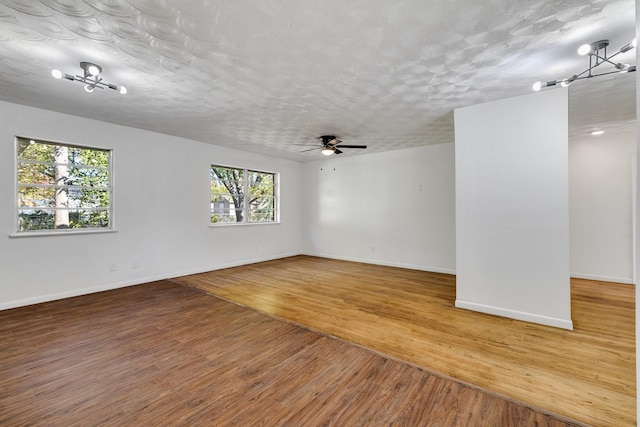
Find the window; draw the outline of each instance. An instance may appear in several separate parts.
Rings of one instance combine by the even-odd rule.
[[[277,222],[277,174],[266,172],[212,165],[211,170],[211,224],[264,223]]]
[[[67,230],[111,229],[111,180],[110,176],[111,150],[83,147],[45,141],[16,137],[17,202],[17,233]]]

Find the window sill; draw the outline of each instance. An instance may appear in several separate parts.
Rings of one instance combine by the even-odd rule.
[[[78,234],[91,234],[114,233],[118,231],[115,229],[89,229],[85,230],[81,229],[64,229],[62,230],[43,231],[23,232],[16,232],[9,234],[10,238],[40,237],[45,236],[77,235]]]
[[[280,224],[279,220],[278,222],[239,222],[241,223],[236,222],[209,224],[209,228],[228,227],[232,227],[241,226],[239,227],[248,226],[257,226],[264,225],[262,226],[272,225],[276,225]]]

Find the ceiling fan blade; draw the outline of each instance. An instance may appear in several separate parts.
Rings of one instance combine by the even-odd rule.
[[[311,151],[320,149],[317,147],[313,147],[315,148],[311,148],[304,150],[300,151],[300,153]]]
[[[368,147],[365,145],[340,145],[340,148],[352,148],[365,149]]]
[[[335,149],[334,147],[334,153],[337,154],[341,154],[344,152],[340,150],[336,147]]]
[[[336,138],[332,140],[327,143],[331,145],[334,146],[341,143],[343,141],[336,139],[338,138]]]

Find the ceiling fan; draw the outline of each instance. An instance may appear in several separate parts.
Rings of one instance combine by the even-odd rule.
[[[342,144],[342,141],[337,139],[335,135],[323,135],[318,138],[321,142],[320,148],[323,155],[340,154],[344,152],[340,149],[349,149],[353,148],[358,149],[365,149],[368,147],[365,145],[340,145],[338,149],[338,144]],[[315,147],[310,149],[301,151],[301,152],[305,152],[315,150],[319,147]]]

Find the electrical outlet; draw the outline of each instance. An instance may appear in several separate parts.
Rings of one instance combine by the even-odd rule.
[[[111,272],[117,271],[118,267],[116,262],[115,261],[111,261],[109,265],[109,268]]]

